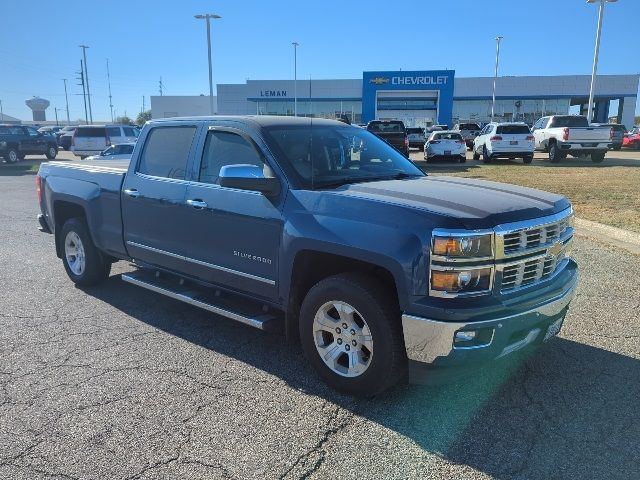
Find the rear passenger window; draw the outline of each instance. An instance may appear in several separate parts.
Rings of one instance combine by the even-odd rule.
[[[101,138],[99,137],[105,138],[105,128],[83,127],[78,127],[77,130],[76,137],[94,137]]]
[[[199,181],[205,183],[218,183],[220,170],[222,166],[244,164],[254,165],[263,168],[264,164],[261,156],[251,144],[246,139],[239,135],[234,133],[222,131],[210,131],[207,137],[199,174]]]
[[[196,130],[194,126],[177,127],[157,127],[152,129],[149,134],[136,172],[158,177],[178,179],[185,179],[186,169],[189,153]]]
[[[120,127],[107,127],[107,133],[109,137],[120,137],[121,135]]]

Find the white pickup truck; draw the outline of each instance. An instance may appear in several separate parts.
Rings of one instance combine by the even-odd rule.
[[[532,131],[535,138],[535,146],[536,150],[549,152],[549,160],[553,163],[557,163],[569,154],[573,156],[590,155],[593,162],[598,163],[602,162],[612,142],[612,131],[610,127],[590,126],[585,116],[571,115],[554,115],[540,118],[533,126]]]

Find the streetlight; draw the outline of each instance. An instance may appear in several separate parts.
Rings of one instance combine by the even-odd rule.
[[[590,123],[593,119],[592,118],[593,111],[594,93],[599,53],[600,40],[605,4],[608,3],[614,3],[618,0],[587,0],[587,3],[600,3],[599,9],[598,24],[596,35],[596,41],[595,46],[590,89],[587,118]]]
[[[297,48],[299,45],[299,43],[294,41],[292,44],[294,48],[294,116],[298,117],[297,116]]]
[[[498,72],[499,59],[500,45],[501,40],[505,37],[502,36],[498,36],[495,38],[496,42],[496,49],[495,70],[493,84],[492,106],[491,107],[491,121],[494,122],[495,106],[496,88],[496,84]]]
[[[83,52],[84,64],[84,81],[86,85],[87,95],[89,107],[89,116],[91,123],[93,123],[92,110],[90,94],[89,85],[89,80],[87,63],[86,56],[86,50],[90,46],[83,45],[79,45],[79,48],[82,48]]]
[[[210,114],[214,116],[213,95],[212,66],[211,49],[210,23],[210,19],[220,19],[221,16],[214,14],[200,14],[193,17],[196,19],[202,19],[206,20],[207,32],[208,61],[209,71],[209,90],[210,94],[209,98],[210,108]]]

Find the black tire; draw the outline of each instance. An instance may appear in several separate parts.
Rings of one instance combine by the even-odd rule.
[[[620,151],[622,147],[621,145],[616,145],[618,146],[613,147],[613,150],[616,151]]]
[[[466,161],[466,156],[462,157],[461,157],[459,161],[461,162],[459,163],[465,163]]]
[[[593,163],[600,163],[604,160],[605,156],[605,152],[600,152],[596,153],[592,153],[590,156]]]
[[[357,273],[345,273],[323,279],[308,292],[302,304],[299,321],[299,330],[303,352],[307,360],[326,383],[334,389],[354,396],[369,397],[376,395],[391,387],[399,381],[406,379],[407,362],[401,325],[399,307],[389,291],[373,278]],[[317,350],[313,325],[316,313],[325,305],[333,301],[343,302],[353,307],[365,321],[371,334],[372,348],[369,364],[362,374],[352,377],[342,376],[327,366]],[[347,349],[347,341],[342,348]]]
[[[60,238],[58,239],[61,249],[63,264],[69,277],[76,285],[85,286],[95,285],[102,282],[108,278],[110,273],[111,263],[97,248],[93,242],[90,235],[85,221],[81,218],[72,218],[67,220],[60,231]],[[71,267],[66,251],[65,243],[68,235],[73,231],[79,238],[84,254],[84,268],[79,272]]]
[[[529,155],[524,157],[523,158],[523,163],[526,164],[531,164],[533,160],[533,155]]]
[[[52,146],[47,147],[46,158],[51,160],[56,158],[58,151],[57,147]]]
[[[562,159],[566,157],[566,156],[561,153],[559,148],[555,142],[549,144],[549,159],[551,163],[559,163]]]
[[[491,162],[492,158],[491,157],[488,153],[486,146],[483,146],[482,159],[483,163],[487,164]]]
[[[477,160],[476,161],[480,160],[480,154],[475,152],[475,150],[473,150],[473,160]]]
[[[19,161],[20,159],[20,155],[17,149],[13,147],[9,147],[5,152],[3,155],[6,162],[9,163],[15,163]]]

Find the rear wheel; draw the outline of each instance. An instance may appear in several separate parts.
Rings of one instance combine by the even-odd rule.
[[[483,149],[482,157],[483,163],[490,163],[492,159],[487,150],[486,146],[484,146]]]
[[[12,147],[8,148],[4,154],[4,157],[7,163],[15,163],[19,161],[20,157],[18,152],[16,148]]]
[[[326,278],[315,285],[304,298],[300,315],[299,326],[302,348],[305,356],[323,380],[334,389],[356,396],[373,396],[383,391],[405,377],[406,359],[400,322],[400,313],[396,303],[385,288],[372,278],[357,273],[346,273]]]
[[[555,142],[554,142],[549,145],[549,159],[551,163],[557,163],[561,161],[561,159],[565,158],[567,156],[561,153],[559,148]]]
[[[53,147],[54,146],[49,146],[47,150],[46,155],[47,159],[55,159],[55,158],[57,155],[57,148]]]
[[[68,220],[61,229],[59,241],[62,248],[62,258],[65,269],[69,277],[75,284],[83,286],[95,285],[105,280],[109,275],[111,263],[97,248],[93,242],[90,235],[86,224],[84,220],[80,218],[73,218]]]
[[[600,163],[604,160],[605,156],[605,152],[598,152],[596,153],[592,153],[591,156],[591,161],[594,163]]]
[[[528,156],[524,156],[523,159],[524,164],[531,164],[533,160],[533,155],[526,155]]]

